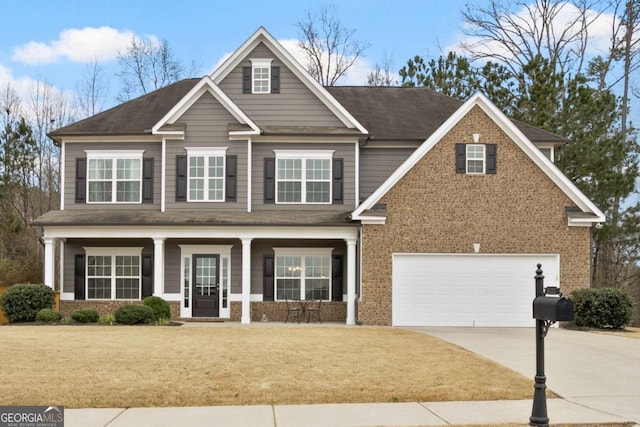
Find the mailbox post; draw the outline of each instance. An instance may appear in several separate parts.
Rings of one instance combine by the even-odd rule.
[[[546,396],[545,392],[546,388],[546,378],[544,370],[544,339],[551,325],[557,321],[572,321],[574,317],[573,312],[573,302],[561,295],[558,288],[552,287],[544,288],[544,276],[541,268],[541,264],[537,264],[535,280],[536,296],[533,302],[533,316],[536,320],[536,371],[534,389],[534,395],[532,413],[530,420],[530,426],[549,427],[549,419],[547,413]]]

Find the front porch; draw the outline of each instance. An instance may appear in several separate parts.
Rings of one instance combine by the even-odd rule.
[[[286,300],[323,300],[321,316],[323,321],[355,325],[355,313],[357,270],[357,225],[345,226],[316,226],[312,227],[262,226],[233,227],[204,225],[196,226],[79,226],[49,225],[42,228],[45,251],[45,284],[60,291],[62,315],[68,315],[79,307],[92,307],[102,314],[112,313],[123,303],[140,303],[148,295],[158,296],[169,302],[172,308],[172,318],[210,317],[236,321],[246,324],[263,320],[263,315],[270,321],[284,321],[286,317]],[[117,264],[122,257],[134,263],[135,277],[119,277],[115,271],[131,268]],[[95,262],[103,271],[110,266],[111,277],[97,277]],[[203,301],[215,309],[196,311],[192,308]],[[195,299],[195,295],[216,295],[211,301]],[[124,281],[128,283],[125,295],[119,287]]]

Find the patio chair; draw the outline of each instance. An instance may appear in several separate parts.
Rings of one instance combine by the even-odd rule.
[[[293,304],[289,299],[285,299],[286,307],[286,314],[285,323],[287,323],[291,317],[296,319],[298,323],[300,323],[301,309],[302,308],[298,306]]]
[[[317,301],[317,305],[309,305],[306,310],[307,312],[307,323],[309,323],[312,319],[314,323],[317,321],[322,324],[321,314],[322,298]]]

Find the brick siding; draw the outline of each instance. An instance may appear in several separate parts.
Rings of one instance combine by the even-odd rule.
[[[358,310],[358,320],[365,324],[390,325],[392,317],[391,284],[392,254],[401,252],[416,253],[470,253],[474,242],[481,243],[481,253],[512,254],[560,254],[560,284],[564,294],[568,294],[575,289],[589,286],[590,274],[590,229],[586,227],[568,227],[564,208],[575,205],[480,108],[476,106],[379,201],[387,206],[386,225],[362,225],[362,286]],[[472,143],[472,133],[481,133],[480,144],[497,144],[497,175],[475,175],[455,174],[455,143]]]

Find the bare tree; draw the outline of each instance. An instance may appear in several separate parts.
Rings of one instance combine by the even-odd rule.
[[[14,122],[19,117],[23,115],[21,99],[16,90],[10,83],[7,83],[5,87],[0,94],[0,113],[2,117],[2,125],[3,129],[7,125]]]
[[[397,81],[396,77],[391,71],[391,65],[392,59],[385,54],[383,56],[382,64],[375,63],[375,69],[367,74],[367,86],[390,86],[397,85]]]
[[[152,40],[141,40],[133,37],[126,51],[120,54],[118,58],[121,70],[116,75],[121,79],[122,89],[117,100],[123,102],[166,86],[179,80],[183,74],[183,66],[175,57],[167,41],[163,40],[159,43]]]
[[[67,98],[65,94],[56,88],[39,79],[31,89],[29,101],[29,108],[31,115],[31,121],[33,129],[33,135],[38,147],[39,158],[35,166],[36,184],[39,190],[34,206],[34,212],[36,216],[58,207],[60,148],[46,135],[54,129],[63,126],[71,121]]]
[[[300,47],[305,53],[308,59],[307,70],[319,83],[325,86],[334,86],[365,52],[370,44],[354,39],[355,30],[344,27],[340,21],[335,17],[329,7],[324,7],[318,17],[308,12],[306,21],[299,21],[297,25],[301,33]]]
[[[552,66],[561,74],[571,73],[576,74],[581,73],[584,63],[588,40],[588,29],[599,17],[603,13],[595,8],[602,3],[597,0],[537,0],[533,1],[521,0],[503,3],[498,0],[491,0],[487,6],[469,5],[462,15],[467,25],[464,30],[466,35],[472,38],[461,46],[475,59],[490,59],[497,60],[509,67],[514,74],[537,56],[547,58]]]
[[[108,95],[109,87],[108,82],[104,78],[104,73],[98,57],[96,57],[86,66],[76,84],[76,93],[74,109],[78,119],[92,116],[102,111]]]

